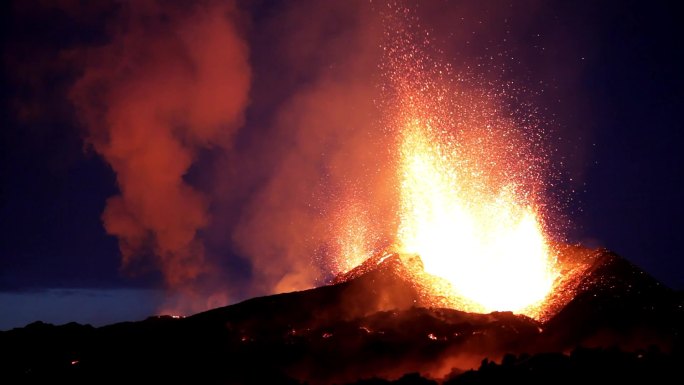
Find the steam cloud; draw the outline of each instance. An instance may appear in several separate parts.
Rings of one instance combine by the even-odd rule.
[[[236,29],[237,10],[232,2],[206,2],[196,6],[152,1],[140,2],[122,3],[122,19],[112,26],[110,43],[86,51],[84,72],[71,91],[71,97],[81,121],[87,129],[86,142],[107,161],[116,174],[120,194],[108,199],[102,218],[107,232],[118,238],[124,266],[144,265],[147,257],[160,269],[168,287],[191,291],[201,276],[212,273],[198,232],[210,223],[208,196],[187,183],[184,179],[200,150],[214,147],[227,148],[243,120],[243,113],[248,101],[251,71],[248,61],[248,48]]]

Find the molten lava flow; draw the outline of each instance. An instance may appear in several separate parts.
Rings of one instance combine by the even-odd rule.
[[[463,172],[457,166],[463,163],[457,150],[448,143],[442,143],[428,131],[429,125],[416,119],[406,123],[401,137],[400,188],[402,213],[398,236],[401,253],[419,255],[423,262],[425,273],[446,279],[451,284],[453,295],[458,296],[463,310],[484,312],[497,311],[513,311],[534,316],[536,308],[550,292],[558,275],[538,217],[531,206],[518,203],[514,184],[503,185],[498,191],[482,185],[482,181],[476,172]]]

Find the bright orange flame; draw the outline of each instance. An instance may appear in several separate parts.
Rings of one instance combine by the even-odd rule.
[[[457,166],[463,163],[455,149],[430,135],[427,124],[416,119],[407,122],[402,132],[400,170],[401,217],[398,238],[400,252],[407,254],[418,254],[423,262],[425,272],[446,279],[467,310],[484,312],[497,311],[512,311],[534,316],[535,310],[551,291],[558,274],[538,216],[533,207],[518,202],[514,183],[507,184],[495,191],[491,188],[478,187],[482,182],[477,172],[463,172]]]
[[[571,291],[561,290],[576,275],[559,264],[557,246],[551,247],[548,229],[544,222],[550,212],[544,208],[546,182],[549,178],[548,155],[537,115],[515,98],[516,90],[512,82],[502,84],[464,73],[456,74],[451,66],[439,62],[439,53],[432,49],[429,40],[410,11],[400,7],[387,15],[388,26],[381,67],[385,81],[382,85],[385,98],[381,102],[387,132],[397,139],[396,155],[398,212],[397,230],[393,250],[383,250],[376,263],[398,254],[406,269],[402,269],[418,290],[423,305],[448,307],[473,312],[511,311],[542,320],[573,295]],[[343,258],[355,263],[337,262],[338,269],[345,272],[357,262],[348,255],[374,249],[362,239],[373,231],[365,231],[366,222],[350,208],[344,232],[338,231]]]
[[[366,215],[358,203],[351,202],[347,205],[341,217],[336,220],[335,239],[337,250],[333,263],[338,271],[344,273],[352,269],[360,264],[372,254],[371,244],[369,244],[373,239],[372,235],[368,231]]]

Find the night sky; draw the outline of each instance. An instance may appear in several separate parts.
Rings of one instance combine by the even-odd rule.
[[[138,319],[172,308],[195,310],[321,281],[318,273],[300,273],[315,263],[306,253],[317,253],[321,222],[310,222],[307,206],[328,211],[330,203],[319,203],[323,195],[338,196],[333,186],[342,165],[356,167],[346,154],[365,142],[347,127],[369,127],[377,56],[378,11],[384,2],[246,1],[205,1],[194,7],[178,2],[122,2],[34,1],[3,2],[1,27],[3,48],[0,210],[0,330],[20,326],[37,319],[58,323],[73,321],[101,324]],[[560,210],[571,224],[564,229],[568,241],[612,249],[674,289],[684,290],[682,171],[684,164],[684,43],[684,14],[674,2],[638,1],[473,2],[421,1],[415,12],[453,66],[521,85],[524,100],[537,108],[544,122],[565,202]],[[173,187],[148,187],[154,174],[131,177],[130,191],[170,197],[150,215],[148,232],[129,229],[128,218],[112,207],[108,228],[126,239],[127,262],[123,264],[117,237],[109,234],[102,221],[108,198],[120,194],[123,173],[130,165],[110,145],[118,130],[161,121],[182,151],[159,152],[159,160],[169,159],[178,167],[161,168],[179,176]],[[173,240],[167,243],[148,234],[154,225]],[[149,150],[163,145],[165,136],[153,137]],[[195,237],[178,247],[173,241],[189,233]],[[320,148],[301,141],[321,136]],[[211,297],[196,308],[186,302]],[[216,72],[216,68],[230,68],[230,77]],[[194,217],[190,231],[182,221]],[[188,60],[190,69],[174,63]]]

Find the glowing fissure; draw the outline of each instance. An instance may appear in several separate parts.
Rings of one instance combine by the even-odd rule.
[[[464,164],[455,146],[443,142],[430,134],[429,124],[411,118],[404,126],[400,146],[400,178],[401,212],[397,246],[402,254],[418,254],[423,261],[425,273],[446,279],[453,289],[452,295],[459,297],[466,310],[483,312],[498,311],[513,311],[534,316],[536,308],[550,292],[558,274],[539,219],[533,207],[517,202],[515,183],[506,184],[497,190],[484,186],[477,172],[462,172],[457,165]]]

